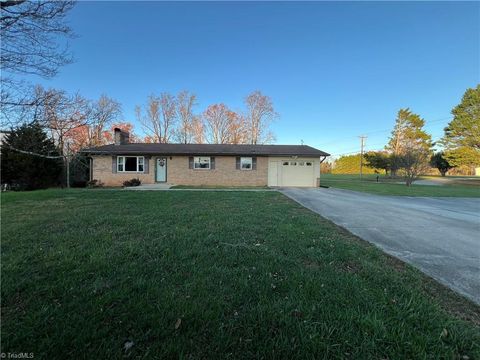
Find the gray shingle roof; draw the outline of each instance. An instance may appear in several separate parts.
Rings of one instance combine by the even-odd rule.
[[[117,145],[112,144],[108,145],[83,149],[82,152],[89,154],[126,154],[139,155],[146,154],[177,155],[231,155],[284,156],[310,156],[314,157],[325,156],[329,156],[330,154],[306,145],[251,145],[219,144],[174,144],[128,143],[130,144]]]

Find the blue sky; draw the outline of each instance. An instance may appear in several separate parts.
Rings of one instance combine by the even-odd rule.
[[[280,116],[272,127],[277,137],[277,143],[297,145],[301,141],[333,154],[339,154],[355,151],[359,145],[358,135],[367,134],[367,149],[383,148],[399,108],[408,106],[427,121],[426,129],[437,139],[450,118],[450,111],[460,100],[466,88],[476,86],[480,81],[480,2],[319,2],[297,3],[283,2],[245,3],[221,2],[193,3],[131,2],[79,2],[69,16],[69,23],[78,36],[70,42],[76,62],[63,68],[58,76],[51,80],[29,79],[44,85],[79,93],[88,98],[97,98],[104,93],[122,102],[124,120],[133,122],[141,134],[140,127],[134,120],[134,106],[145,102],[147,95],[164,91],[174,93],[187,88],[197,94],[199,101],[197,111],[203,111],[208,104],[223,102],[235,110],[242,110],[244,97],[253,90],[260,90],[271,97]]]

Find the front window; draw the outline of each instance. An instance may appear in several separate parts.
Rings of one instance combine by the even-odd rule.
[[[210,157],[194,157],[194,169],[210,169]]]
[[[252,167],[253,161],[251,157],[241,157],[240,161],[241,165],[241,170],[252,170]]]
[[[120,156],[118,157],[117,158],[117,172],[143,172],[144,170],[144,157],[142,156]]]
[[[117,171],[119,172],[123,172],[124,170],[124,157],[117,157]]]

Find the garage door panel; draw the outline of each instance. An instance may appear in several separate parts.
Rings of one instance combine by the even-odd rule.
[[[309,187],[315,186],[316,181],[315,168],[316,163],[315,159],[285,159],[283,160],[279,159],[274,161],[269,161],[268,180],[269,186],[276,186]]]
[[[313,166],[304,166],[306,165],[301,166],[297,164],[297,165],[290,164],[287,166],[282,164],[282,186],[312,186],[313,172]]]

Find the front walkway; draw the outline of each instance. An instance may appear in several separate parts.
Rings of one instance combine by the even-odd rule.
[[[139,186],[127,187],[124,188],[124,190],[135,190],[139,191],[146,190],[169,190],[173,185],[174,184],[160,183],[156,183],[154,184],[143,184]]]

